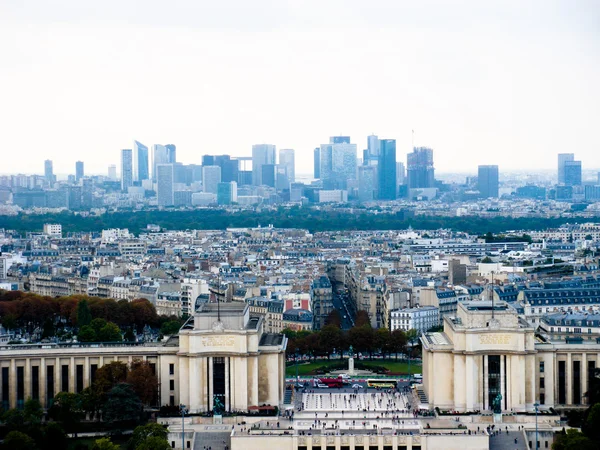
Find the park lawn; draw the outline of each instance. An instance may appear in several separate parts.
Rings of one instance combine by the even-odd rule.
[[[387,360],[379,359],[368,361],[364,360],[359,363],[372,367],[381,366],[388,368],[392,374],[408,374],[408,363],[404,361]],[[333,360],[329,361],[325,360],[318,360],[320,361],[311,362],[298,365],[298,372],[299,376],[309,376],[314,375],[314,370],[324,367],[333,366],[339,364],[339,360]],[[295,363],[286,367],[286,376],[293,377],[296,375],[296,368]],[[421,372],[421,365],[416,363],[411,363],[411,371],[413,374]]]

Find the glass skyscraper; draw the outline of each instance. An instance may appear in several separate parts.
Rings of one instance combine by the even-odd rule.
[[[384,200],[394,200],[397,196],[398,187],[396,184],[396,141],[393,139],[383,139],[379,141],[378,170],[378,183],[379,199]]]
[[[150,178],[149,168],[148,147],[137,141],[134,141],[133,154],[133,181],[139,183]]]
[[[499,198],[499,171],[497,165],[480,165],[478,168],[478,187],[481,197],[486,198]]]

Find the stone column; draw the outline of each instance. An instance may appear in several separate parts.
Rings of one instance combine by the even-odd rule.
[[[572,372],[572,359],[571,352],[567,352],[566,371],[566,400],[568,405],[572,405],[573,401],[573,395]]]
[[[230,358],[228,357],[224,357],[225,375],[225,390],[224,407],[225,411],[229,411],[230,409],[229,404],[230,406],[231,401],[230,396],[231,394],[229,388],[230,377],[229,368]]]
[[[69,391],[75,393],[76,393],[76,371],[75,358],[71,356],[69,366]]]
[[[489,388],[488,383],[488,355],[484,355],[484,388],[483,392],[484,402],[484,410],[486,410],[490,409],[489,401],[488,388]]]
[[[469,383],[469,386],[464,385],[468,375],[471,380],[472,375],[466,368],[465,359],[469,359],[472,357],[459,354],[453,355],[454,361],[454,390],[453,394],[454,402],[453,408],[457,410],[462,411],[469,408],[468,403],[472,404],[472,393],[474,388],[476,388],[476,384]]]
[[[533,404],[539,401],[539,398],[537,398],[536,383],[535,355],[531,354],[526,356],[526,363],[527,363],[525,380],[527,380],[528,385],[529,397],[527,400],[527,408],[531,407],[533,410]]]
[[[26,358],[25,362],[24,371],[24,401],[27,401],[28,398],[32,397],[32,387],[31,364],[31,358]]]
[[[507,355],[506,362],[505,373],[506,371],[506,391],[505,396],[506,394],[506,407],[509,412],[512,408],[512,382],[511,369],[512,355]]]
[[[47,402],[46,385],[47,377],[46,364],[45,359],[43,356],[40,360],[39,373],[38,371],[39,377],[39,400],[42,407],[48,407]]]
[[[83,377],[83,387],[86,388],[90,386],[90,372],[91,368],[90,363],[90,359],[87,355],[84,359],[84,365],[83,372],[84,370]]]
[[[10,361],[9,374],[9,408],[15,408],[17,403],[17,386],[16,365],[16,361],[12,357]]]
[[[55,362],[54,379],[55,388],[54,391],[55,397],[60,391],[61,393],[61,378],[62,370],[59,357],[57,357]]]
[[[208,368],[209,366],[208,375],[209,373],[208,382],[208,409],[210,412],[213,408],[213,375],[212,377],[213,371],[213,357],[208,357]]]
[[[505,402],[508,403],[506,400],[506,396],[507,394],[505,389],[504,388],[506,376],[505,378],[505,372],[504,355],[500,355],[500,392],[502,397],[501,404],[501,410],[505,410],[504,406]]]
[[[588,379],[587,358],[587,354],[584,352],[582,352],[581,361],[581,390],[582,394],[588,393]],[[589,404],[585,395],[582,395],[582,404]]]

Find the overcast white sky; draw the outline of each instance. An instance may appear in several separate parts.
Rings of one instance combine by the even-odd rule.
[[[176,143],[179,161],[199,164],[202,154],[250,155],[253,143],[269,143],[296,150],[297,173],[312,173],[312,149],[335,134],[350,135],[361,151],[369,133],[397,140],[398,161],[404,161],[411,146],[411,130],[415,129],[415,144],[433,147],[436,170],[474,172],[478,164],[499,164],[501,169],[555,168],[558,152],[574,152],[585,168],[600,168],[600,0],[536,1],[436,0],[418,1],[382,0],[139,0],[0,0],[0,172],[43,173],[43,159],[54,159],[55,173],[73,173],[75,160],[85,160],[87,173],[105,173],[109,163],[119,164],[119,148],[130,148],[134,138],[146,144]]]

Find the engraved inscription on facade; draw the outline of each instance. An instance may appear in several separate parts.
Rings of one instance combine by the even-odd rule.
[[[511,334],[489,334],[487,335],[479,335],[479,343],[482,345],[507,345],[511,343]]]
[[[232,336],[206,336],[202,338],[202,347],[233,347],[235,344],[235,338]]]

